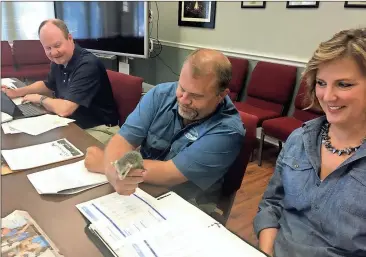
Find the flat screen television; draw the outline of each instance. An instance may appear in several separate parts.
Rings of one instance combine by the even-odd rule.
[[[67,25],[76,43],[85,48],[97,53],[144,58],[148,58],[149,54],[148,17],[148,1],[136,1],[132,2],[128,1],[73,1],[67,2],[55,1],[54,4],[56,18],[62,19]]]

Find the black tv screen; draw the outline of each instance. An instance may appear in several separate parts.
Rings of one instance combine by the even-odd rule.
[[[144,58],[148,58],[148,2],[139,1],[132,2],[128,1],[105,1],[101,2],[97,1],[77,1],[67,2],[55,1],[55,17],[65,21],[76,43],[83,47],[98,53],[113,54],[121,56],[127,56]]]

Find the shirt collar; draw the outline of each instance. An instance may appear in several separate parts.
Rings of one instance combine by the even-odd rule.
[[[200,120],[196,121],[190,124],[200,124],[209,119],[221,111],[221,109],[225,106],[226,98],[226,96],[223,101],[220,103],[218,105],[214,112],[206,117]],[[175,96],[174,100],[175,100],[173,104],[172,111],[181,118],[178,112],[178,102]]]
[[[326,122],[326,117],[324,114],[323,116],[313,119],[309,121],[307,121],[302,124],[302,128],[304,129],[304,133],[308,133],[314,131],[320,131],[320,127]]]
[[[321,140],[318,140],[321,132],[321,127],[326,121],[326,116],[324,115],[322,116],[317,118],[303,123],[302,127],[304,130],[303,137],[303,141],[305,145],[305,149],[308,150],[309,154],[314,152],[315,151],[320,151],[320,149],[319,142],[321,145]],[[366,143],[364,143],[356,152],[354,155],[349,158],[338,167],[339,168],[348,164],[358,159],[366,157]]]
[[[61,69],[63,69],[65,71],[72,71],[74,69],[78,59],[79,59],[80,55],[82,51],[82,48],[78,45],[75,42],[75,45],[72,57],[66,65],[66,68],[64,65],[60,65]]]

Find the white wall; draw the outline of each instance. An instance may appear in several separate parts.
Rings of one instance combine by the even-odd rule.
[[[159,30],[159,38],[164,44],[181,47],[206,47],[252,56],[263,56],[276,60],[287,60],[304,63],[308,60],[320,42],[329,38],[336,32],[342,29],[354,27],[366,26],[366,9],[344,9],[344,2],[320,2],[319,9],[286,9],[286,2],[271,2],[267,1],[265,9],[241,9],[240,2],[217,2],[216,15],[216,23],[215,30],[178,26],[178,2],[158,2],[160,15]],[[150,2],[155,20],[157,16],[155,4]]]

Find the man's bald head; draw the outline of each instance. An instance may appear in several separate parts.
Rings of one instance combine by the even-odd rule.
[[[69,31],[66,25],[62,20],[56,19],[51,19],[43,21],[40,25],[38,31],[39,35],[40,41],[43,47],[48,58],[53,62],[60,65],[65,65],[69,62],[73,55],[75,47],[72,36]]]
[[[41,29],[46,26],[51,25],[55,26],[60,29],[63,34],[66,40],[67,38],[68,40],[69,32],[69,31],[66,25],[63,20],[57,19],[50,19],[43,21],[40,25],[38,31],[38,35],[40,36]]]
[[[217,86],[218,88],[218,92],[222,92],[228,87],[232,77],[232,68],[231,64],[229,60],[225,55],[218,51],[209,49],[197,49],[188,56],[185,62],[185,64],[189,63],[192,69],[193,76],[197,78],[212,75],[216,77]]]

